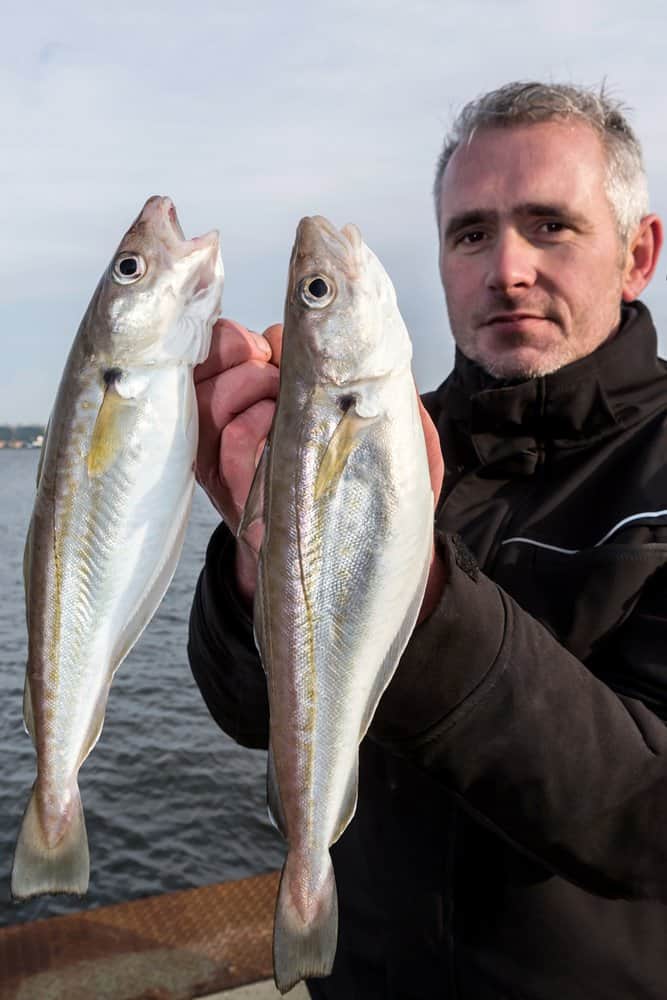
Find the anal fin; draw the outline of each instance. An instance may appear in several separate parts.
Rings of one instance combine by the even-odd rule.
[[[403,652],[413,632],[423,600],[429,573],[431,561],[431,550],[429,545],[415,591],[402,622],[385,656],[382,664],[376,676],[374,685],[370,692],[360,729],[359,742],[363,739],[371,723],[380,699],[390,682],[397,667]]]
[[[345,790],[341,803],[330,844],[336,843],[351,821],[356,811],[358,796],[358,776],[359,772],[358,763],[358,749],[354,758],[354,763],[349,773]]]
[[[28,671],[26,673],[24,686],[23,707],[23,721],[26,732],[31,738],[34,746],[35,742],[35,732],[34,715],[30,690]]]
[[[287,838],[286,826],[286,822],[278,785],[274,756],[271,745],[269,744],[267,768],[267,800],[269,816],[272,823],[285,839]]]

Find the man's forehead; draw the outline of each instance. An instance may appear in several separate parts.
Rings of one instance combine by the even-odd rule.
[[[556,202],[562,205],[590,198],[596,189],[603,196],[605,161],[603,147],[598,135],[591,127],[581,122],[557,120],[532,124],[500,127],[485,127],[476,131],[469,142],[461,144],[452,155],[442,178],[441,217],[464,211],[485,210],[511,210],[523,204]]]

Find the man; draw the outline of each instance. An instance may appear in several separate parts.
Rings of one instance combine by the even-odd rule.
[[[434,423],[447,468],[436,514],[436,553],[420,619],[361,749],[359,803],[355,819],[332,851],[340,901],[339,946],[333,976],[308,984],[315,998],[620,999],[667,997],[667,655],[667,366],[657,358],[655,330],[638,297],[653,274],[662,240],[661,223],[648,209],[640,149],[622,114],[607,99],[574,87],[510,84],[464,108],[442,153],[436,184],[441,273],[457,352],[454,371],[436,392],[426,394],[424,424],[437,496],[441,474]],[[223,320],[211,356],[198,374],[202,427],[199,478],[233,532],[237,525],[261,443],[269,429],[278,378],[280,327],[270,327],[265,340]],[[257,556],[237,547],[224,525],[213,536],[193,606],[190,651],[194,675],[215,718],[232,737],[249,746],[267,745],[266,687],[253,645],[250,612]]]

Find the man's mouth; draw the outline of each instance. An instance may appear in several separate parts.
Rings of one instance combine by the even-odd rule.
[[[547,318],[544,315],[534,314],[518,311],[514,312],[496,313],[487,318],[482,325],[511,324],[516,324],[526,322],[543,321]]]

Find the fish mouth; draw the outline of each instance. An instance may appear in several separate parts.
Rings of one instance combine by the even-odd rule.
[[[192,271],[193,281],[191,296],[195,297],[207,291],[209,287],[222,280],[223,273],[219,244],[219,234],[217,230],[212,230],[201,236],[186,239],[172,199],[167,196],[156,195],[148,199],[137,220],[137,227],[152,230],[157,238],[172,258]]]
[[[170,198],[164,198],[164,202],[168,203],[167,214],[169,221],[177,235],[182,241],[187,240],[179,221],[175,207]]]
[[[186,241],[185,236],[179,221],[173,201],[169,197],[156,195],[150,197],[145,204],[132,228],[144,228],[156,231],[165,242],[177,245]]]
[[[210,249],[213,253],[218,252],[219,244],[219,234],[217,230],[212,230],[203,235],[187,239],[181,225],[172,199],[167,196],[155,196],[149,197],[134,226],[152,229],[170,252],[177,258],[183,258],[197,251]]]

